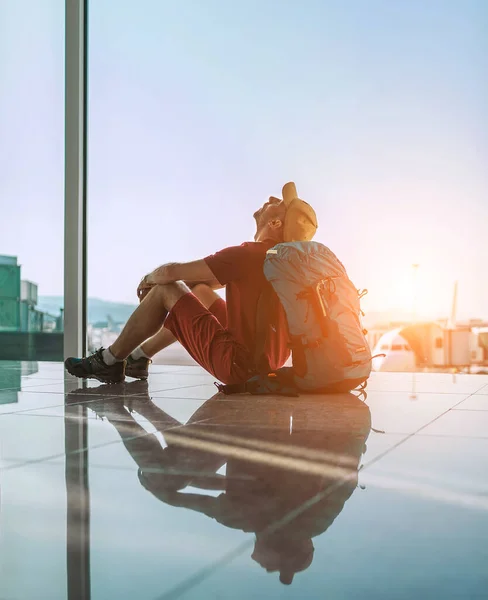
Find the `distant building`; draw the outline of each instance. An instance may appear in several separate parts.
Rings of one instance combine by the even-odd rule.
[[[444,325],[438,322],[419,322],[397,327],[384,332],[377,337],[381,330],[376,330],[375,335],[376,341],[372,346],[374,358],[373,363],[374,370],[381,371],[411,371],[427,369],[438,369],[442,370],[459,369],[488,366],[488,327],[484,327],[485,323],[473,320],[477,327],[468,324]]]
[[[18,263],[17,257],[12,256],[0,255],[0,331],[9,332],[37,332],[62,330],[62,324],[55,317],[37,309],[38,297],[38,287],[35,283],[21,279],[21,267]]]

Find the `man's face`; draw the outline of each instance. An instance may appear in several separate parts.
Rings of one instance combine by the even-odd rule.
[[[264,203],[262,207],[257,210],[253,215],[256,221],[258,228],[265,224],[270,220],[274,219],[279,213],[279,209],[283,206],[283,201],[279,199],[274,197],[270,197],[268,201]]]

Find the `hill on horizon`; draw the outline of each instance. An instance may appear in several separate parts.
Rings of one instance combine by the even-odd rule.
[[[97,298],[88,298],[88,322],[92,324],[94,323],[107,321],[107,316],[110,316],[113,321],[118,322],[126,322],[137,306],[137,305],[107,301]],[[37,308],[42,311],[47,312],[53,315],[58,315],[64,304],[64,299],[60,296],[39,296]]]
[[[90,324],[106,322],[108,315],[114,322],[125,323],[137,306],[136,304],[121,303],[112,301],[108,301],[97,298],[88,298],[88,321]],[[411,318],[411,314],[403,311],[373,311],[367,311],[362,323],[367,328],[371,328],[376,326],[399,322],[410,322]],[[63,304],[63,296],[39,296],[38,305],[38,309],[53,315],[58,315]],[[424,320],[431,320],[427,318]]]

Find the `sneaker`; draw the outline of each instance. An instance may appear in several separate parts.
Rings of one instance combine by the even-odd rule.
[[[125,380],[125,368],[126,360],[118,362],[110,366],[104,362],[102,352],[104,348],[100,348],[97,352],[85,358],[77,358],[71,357],[65,360],[65,366],[68,372],[76,377],[86,379],[88,378],[95,379],[104,383],[119,383]]]
[[[148,376],[148,369],[149,365],[152,361],[148,358],[142,357],[136,360],[130,356],[127,358],[126,365],[125,374],[130,377],[142,380],[147,380]]]

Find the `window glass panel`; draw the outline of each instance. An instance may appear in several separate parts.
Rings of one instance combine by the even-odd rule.
[[[64,233],[64,2],[60,0],[3,0],[0,4],[0,79],[3,85],[0,98],[0,359],[39,360],[62,360],[63,259]]]

